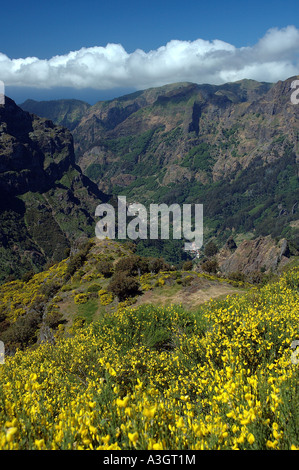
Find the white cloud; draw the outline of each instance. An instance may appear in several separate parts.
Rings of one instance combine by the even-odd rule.
[[[72,51],[65,55],[55,56],[48,60],[43,60],[33,57],[11,59],[0,52],[0,79],[8,86],[24,86],[40,88],[63,87],[90,88],[106,90],[118,87],[127,87],[139,89],[181,81],[216,84],[248,78],[263,81],[274,82],[299,74],[299,31],[294,25],[281,29],[270,29],[254,46],[237,48],[233,45],[219,40],[208,41],[201,39],[190,41],[173,40],[156,50],[145,52],[139,49],[130,54],[119,44],[109,44],[105,47],[83,48],[77,51]]]

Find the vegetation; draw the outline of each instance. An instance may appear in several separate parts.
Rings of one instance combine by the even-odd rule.
[[[299,339],[298,320],[299,296],[299,272],[297,268],[288,272],[275,282],[241,296],[228,297],[220,301],[211,301],[192,313],[172,304],[165,308],[144,305],[137,308],[126,307],[121,304],[116,312],[88,325],[79,317],[70,338],[56,337],[56,344],[45,343],[37,348],[17,352],[0,366],[0,449],[108,449],[155,449],[198,449],[283,450],[299,448],[298,367],[296,356],[290,349],[291,341]]]
[[[119,300],[122,301],[126,300],[129,297],[133,297],[138,294],[140,287],[138,280],[124,272],[116,272],[112,278],[108,286],[108,288],[114,295],[118,296]]]

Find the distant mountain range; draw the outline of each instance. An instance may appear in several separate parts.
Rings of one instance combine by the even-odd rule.
[[[76,161],[85,175],[95,182],[102,191],[117,195],[126,195],[128,199],[145,203],[204,203],[205,239],[214,238],[220,246],[232,233],[239,240],[269,235],[277,239],[286,238],[299,249],[299,183],[298,174],[299,152],[299,107],[291,103],[291,83],[297,76],[284,81],[274,84],[245,80],[218,86],[187,83],[179,83],[141,91],[112,100],[99,102],[92,106],[73,100],[60,100],[56,102],[26,102],[20,106],[31,112],[50,117],[57,123],[65,122],[73,132]],[[141,251],[145,248],[143,242],[140,246]],[[71,116],[67,109],[72,109]]]

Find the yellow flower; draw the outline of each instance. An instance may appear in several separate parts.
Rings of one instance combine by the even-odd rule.
[[[129,396],[126,396],[123,400],[118,398],[116,401],[117,406],[120,408],[125,408],[127,405],[129,400]]]
[[[105,435],[107,436],[104,436],[101,438],[104,443],[107,444],[108,444],[108,443],[110,439],[110,435]]]
[[[180,417],[178,421],[176,423],[176,427],[178,428],[182,428],[184,426],[184,422],[183,417]]]
[[[130,441],[135,445],[139,437],[139,436],[138,432],[132,433],[129,432],[128,435]]]
[[[36,439],[35,441],[35,445],[39,451],[40,450],[44,447],[45,444],[44,439]]]
[[[13,440],[14,436],[17,432],[18,431],[17,427],[10,427],[6,432],[6,438],[7,442],[11,442]]]
[[[271,442],[273,441],[268,440],[266,443],[266,446],[269,448],[275,448],[277,444],[277,441]]]
[[[155,450],[163,450],[163,446],[161,442],[159,441],[158,443],[154,443],[152,449]]]
[[[248,433],[247,440],[249,443],[249,444],[253,444],[255,440],[255,438],[253,434],[251,432],[249,435]]]
[[[157,408],[157,406],[153,406],[151,407],[145,407],[143,411],[143,415],[149,418],[153,418],[156,412]]]

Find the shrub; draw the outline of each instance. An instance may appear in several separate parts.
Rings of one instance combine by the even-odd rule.
[[[96,293],[100,291],[101,287],[99,284],[93,284],[91,285],[87,288],[87,292],[90,293]]]
[[[60,283],[56,281],[51,281],[53,282],[49,282],[43,286],[42,286],[41,290],[41,294],[43,294],[47,299],[54,296],[60,289],[61,287]]]
[[[105,278],[108,278],[112,276],[113,272],[113,265],[112,261],[104,258],[103,258],[99,260],[97,264],[97,269],[100,273],[104,275]]]
[[[233,272],[228,275],[228,278],[233,281],[241,282],[245,282],[245,278],[246,278],[245,274],[239,271],[235,272]]]
[[[108,286],[108,290],[118,297],[120,301],[122,301],[129,297],[136,296],[140,291],[140,284],[137,279],[132,276],[128,276],[125,272],[116,272],[113,276]]]
[[[185,271],[191,271],[193,268],[193,262],[190,260],[186,261],[185,261],[182,267],[182,270]]]
[[[209,259],[202,263],[201,266],[204,271],[208,273],[217,273],[218,268],[218,264],[217,260],[213,259]]]
[[[161,258],[153,258],[149,260],[149,271],[156,274],[160,272],[161,271],[165,271],[170,270],[170,265],[167,263]]]
[[[29,271],[25,273],[24,273],[22,277],[22,281],[26,283],[30,280],[31,280],[35,273],[33,272],[35,271]]]
[[[71,255],[68,264],[66,272],[66,279],[67,279],[74,275],[74,274],[78,269],[82,267],[87,258],[87,256],[91,248],[92,244],[89,242],[84,242],[86,243],[82,244],[77,253]]]
[[[55,328],[60,324],[64,322],[62,313],[60,311],[56,310],[52,310],[48,312],[45,317],[44,322],[46,325],[52,328]]]
[[[79,316],[75,318],[73,322],[73,326],[72,324],[73,329],[82,328],[85,324],[86,323],[86,319],[84,318],[85,317]]]
[[[112,292],[107,292],[109,293],[104,293],[99,296],[100,297],[100,301],[101,305],[109,305],[113,300],[113,296]]]
[[[136,255],[131,255],[129,256],[125,256],[118,260],[115,266],[115,272],[117,273],[121,272],[126,273],[131,276],[140,275],[146,272],[148,272],[148,264],[147,260]]]
[[[86,303],[88,299],[88,295],[84,293],[80,293],[76,295],[75,294],[74,301],[77,304],[81,304]]]
[[[32,311],[27,314],[20,317],[4,332],[2,333],[1,338],[9,352],[15,352],[17,348],[22,349],[36,342],[37,338],[37,332],[39,325],[41,321],[41,317],[38,312]]]
[[[216,245],[213,241],[209,241],[204,250],[204,253],[207,258],[211,257],[217,254],[218,253],[218,249]]]

